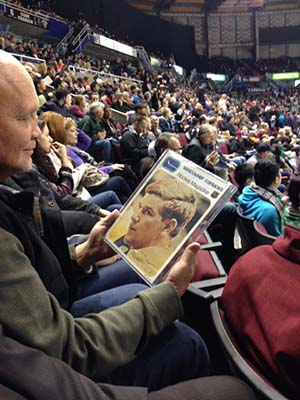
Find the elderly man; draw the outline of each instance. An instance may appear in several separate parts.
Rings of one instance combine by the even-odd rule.
[[[214,138],[214,131],[212,127],[208,124],[204,124],[200,126],[197,136],[193,138],[183,151],[184,156],[202,167],[214,172],[217,165],[219,161],[219,156],[217,152],[214,148],[213,142]]]
[[[197,164],[223,178],[226,177],[227,170],[223,167],[219,167],[220,159],[220,154],[215,150],[214,139],[214,130],[212,126],[208,124],[204,124],[199,127],[198,135],[192,139],[190,143],[183,149],[183,156],[184,156]],[[234,247],[234,233],[236,222],[236,210],[234,204],[228,202],[214,221],[209,231],[214,240],[221,240],[224,248],[218,253],[226,269],[229,269],[235,260]],[[215,227],[220,224],[221,228],[220,231]]]
[[[21,206],[15,209],[21,195],[8,189],[2,184],[0,190],[6,194],[0,201],[7,218],[0,230],[1,274],[0,309],[0,320],[10,338],[14,340],[8,347],[3,347],[7,342],[1,331],[1,353],[5,352],[5,370],[1,370],[0,375],[4,377],[7,371],[13,371],[13,349],[18,349],[18,342],[42,352],[66,363],[62,364],[49,360],[49,388],[53,387],[53,393],[58,393],[54,388],[57,383],[51,376],[62,376],[59,372],[60,368],[65,370],[64,379],[70,379],[73,373],[65,368],[67,364],[92,379],[127,385],[147,386],[153,390],[169,384],[207,373],[207,354],[203,343],[198,335],[182,324],[169,324],[181,315],[180,297],[184,292],[195,270],[195,258],[199,245],[191,244],[169,274],[166,282],[140,294],[134,299],[120,307],[75,319],[67,312],[62,310],[54,296],[44,288],[38,273],[56,258],[43,241],[43,222],[40,218],[35,200],[29,193],[24,197]],[[0,182],[4,181],[16,172],[25,172],[32,166],[31,157],[39,133],[36,114],[38,107],[38,101],[31,78],[20,63],[7,53],[0,51]],[[87,241],[74,248],[74,258],[78,268],[86,268],[96,260],[111,253],[102,240],[106,231],[118,215],[116,211],[96,225]],[[20,382],[20,373],[9,373],[10,378],[1,379],[0,391],[6,399],[9,392],[21,393],[18,398],[31,397],[30,378]],[[106,387],[105,392],[108,399],[145,398],[147,392],[146,388],[139,393],[132,389],[116,388],[112,391]],[[28,228],[18,220],[18,213],[26,214],[30,225],[31,213],[35,214],[37,225],[32,227],[32,234],[26,243],[18,232]],[[31,352],[32,356],[27,359],[26,367],[31,371],[36,365],[45,366],[41,359],[41,354]],[[47,265],[39,265],[35,260],[38,253],[48,254]],[[193,384],[188,386],[196,398],[201,388]],[[19,357],[27,351],[24,347],[17,351]],[[96,394],[90,398],[106,399]],[[83,379],[82,386],[88,385]],[[46,389],[45,396],[49,394]]]
[[[97,161],[100,161],[101,156],[107,163],[111,161],[112,146],[109,140],[105,139],[106,135],[105,131],[101,124],[100,120],[103,118],[104,112],[104,104],[100,102],[93,102],[90,106],[89,111],[85,117],[79,122],[79,128],[83,130],[92,140],[90,147],[88,148],[88,152],[92,154]],[[99,150],[102,153],[99,157]]]

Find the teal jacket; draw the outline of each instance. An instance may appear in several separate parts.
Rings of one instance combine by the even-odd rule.
[[[239,196],[238,201],[243,211],[244,215],[250,218],[253,218],[262,224],[266,229],[268,233],[272,235],[277,237],[282,235],[281,218],[278,212],[273,204],[263,199],[255,192],[248,186],[244,188],[244,189],[241,195]]]

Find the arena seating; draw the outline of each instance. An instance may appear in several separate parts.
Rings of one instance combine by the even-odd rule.
[[[269,234],[268,233],[263,225],[257,221],[254,221],[254,228],[256,235],[256,241],[257,245],[271,245],[276,239],[277,238]]]
[[[254,220],[253,218],[249,218],[243,215],[243,213],[240,207],[237,207],[237,216],[238,214],[237,225],[238,231],[241,238],[242,248],[243,254],[257,245],[255,229],[254,228]]]

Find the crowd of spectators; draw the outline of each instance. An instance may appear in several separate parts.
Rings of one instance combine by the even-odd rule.
[[[300,67],[300,58],[289,57],[283,56],[273,60],[265,59],[258,60],[250,59],[231,59],[227,57],[218,56],[210,59],[202,58],[200,63],[202,72],[221,73],[226,75],[231,78],[238,74],[247,76],[262,75],[266,73],[287,72],[298,71]],[[38,11],[42,10],[49,14],[61,18],[55,13],[56,5],[56,0],[13,0],[10,2],[34,11]],[[133,46],[137,45],[125,35],[124,37],[109,31],[98,24],[90,28],[97,33],[102,34],[110,38],[124,43]],[[175,64],[174,55],[167,56],[161,52],[157,51],[156,53],[149,53],[149,55],[159,59],[164,68],[169,63]],[[80,12],[78,19],[68,23],[77,30],[82,28],[89,23]],[[95,67],[93,62],[85,65]],[[142,46],[142,43],[137,44]]]
[[[69,21],[63,18],[54,11],[57,9],[56,0],[11,0],[10,3],[23,7],[31,11],[37,12],[41,11],[47,13],[47,14],[56,18],[61,19],[68,23],[71,28],[72,26],[77,33],[87,25],[89,26],[92,32],[98,33],[107,37],[114,40],[121,42],[130,46],[143,45],[142,43],[135,43],[126,35],[117,35],[113,32],[109,31],[98,24],[90,27],[87,21],[81,12],[78,13],[78,17],[76,21]],[[157,51],[156,53],[151,53],[151,55],[159,59],[163,64],[167,64],[169,60],[166,57],[162,52]],[[172,57],[169,58],[172,59]]]
[[[71,96],[65,86],[55,90],[55,96],[40,107],[37,96],[34,65],[23,65],[8,53],[0,50],[0,101],[1,107],[0,130],[1,151],[0,226],[2,263],[0,315],[1,325],[1,381],[0,390],[2,398],[46,398],[61,397],[83,399],[138,399],[183,398],[188,391],[190,399],[211,398],[212,388],[216,398],[226,400],[231,392],[237,400],[254,400],[254,395],[247,385],[231,377],[209,378],[209,355],[203,339],[187,325],[177,321],[182,313],[181,299],[196,270],[196,255],[200,245],[194,242],[189,245],[161,283],[152,288],[142,284],[141,279],[125,261],[119,259],[103,240],[108,230],[120,215],[117,211],[109,212],[84,200],[76,182],[80,183],[87,193],[110,180],[110,173],[115,170],[122,171],[124,182],[129,178],[124,164],[102,165],[81,149],[84,144],[89,151],[90,145],[106,139],[106,131],[101,125],[103,119],[112,132],[110,112],[104,115],[104,102],[92,101],[85,117],[78,117],[79,131],[73,117],[65,117],[72,106]],[[155,211],[156,226],[166,231],[160,221],[164,207],[169,207],[170,201],[164,201],[162,186],[160,194],[150,194],[153,200],[162,202],[161,206],[149,205],[148,209]],[[148,131],[148,121],[145,116],[136,116],[130,128],[132,133],[139,132],[142,140]],[[90,215],[90,228],[84,236],[78,220],[85,223]],[[76,235],[67,239],[66,225],[74,227]],[[135,234],[130,237],[135,243],[144,242],[146,237]],[[183,201],[190,206],[178,192],[178,206]],[[175,217],[179,219],[181,213],[176,204]],[[146,211],[148,221],[145,226],[151,227],[151,218]],[[173,218],[169,220],[175,229],[178,223]],[[84,103],[78,101],[79,109],[84,112]],[[39,85],[39,91],[43,92],[43,85]],[[151,229],[151,238],[156,230]]]
[[[258,60],[250,59],[236,60],[225,57],[218,56],[210,59],[204,58],[201,61],[201,68],[203,72],[218,73],[226,74],[230,78],[234,77],[235,75],[254,76],[264,75],[265,73],[290,72],[298,71],[300,67],[300,58],[295,58],[282,56],[276,59],[264,59]]]
[[[58,19],[65,20],[56,12],[57,8],[57,1],[55,0],[12,0],[8,2],[21,7],[22,7],[30,11],[38,12],[42,12],[54,17]]]
[[[54,47],[27,41],[16,41],[12,36],[5,36],[2,47],[6,52],[23,54],[44,59],[44,64],[25,63],[25,67],[33,82],[39,101],[38,117],[41,132],[33,156],[36,169],[51,190],[56,202],[76,201],[75,212],[85,210],[90,216],[77,214],[76,223],[70,215],[63,218],[64,230],[69,233],[88,233],[98,219],[121,207],[167,148],[175,151],[211,172],[238,185],[238,194],[235,198],[241,213],[260,222],[273,238],[278,237],[273,250],[263,249],[248,253],[232,266],[239,255],[233,245],[237,214],[235,201],[228,202],[209,229],[214,240],[221,240],[223,247],[218,253],[227,271],[231,270],[223,299],[224,308],[232,327],[254,363],[274,384],[279,375],[280,389],[292,396],[299,391],[299,384],[292,371],[293,357],[299,350],[297,342],[293,353],[287,340],[280,342],[279,351],[270,349],[260,339],[255,344],[255,351],[245,344],[244,331],[249,334],[250,341],[254,342],[253,335],[271,334],[268,340],[272,345],[278,322],[278,315],[274,314],[271,332],[254,323],[249,328],[233,304],[238,304],[236,292],[243,301],[247,318],[262,306],[263,293],[254,308],[248,283],[252,278],[247,269],[252,260],[260,267],[260,257],[267,256],[266,273],[275,273],[272,262],[273,253],[292,268],[298,260],[300,215],[299,204],[300,187],[299,183],[300,119],[299,89],[272,89],[268,94],[254,95],[242,93],[214,93],[201,85],[193,86],[177,82],[176,76],[167,69],[153,76],[140,65],[134,66],[120,58],[111,63],[81,54],[57,54]],[[210,72],[261,74],[272,68],[272,72],[297,69],[299,60],[279,59],[275,63],[267,61],[253,62],[219,60],[218,65],[209,64]],[[123,266],[127,284],[142,283]],[[98,72],[94,74],[70,72],[69,66],[75,66]],[[103,262],[115,267],[120,260],[106,257]],[[280,351],[284,352],[287,346],[288,359],[284,363],[278,356]],[[84,313],[75,307],[71,309],[74,316],[81,317]],[[292,278],[283,272],[287,291]],[[59,290],[53,292],[63,306]],[[258,317],[265,323],[266,314],[262,313]],[[112,73],[120,77],[107,77],[105,73]],[[85,272],[89,272],[90,265],[84,265]],[[283,293],[278,279],[278,292]],[[242,293],[241,283],[248,289]],[[295,334],[287,329],[286,336]],[[270,281],[266,280],[263,287],[270,285]],[[134,289],[129,298],[137,293]],[[53,243],[48,244],[53,249]]]

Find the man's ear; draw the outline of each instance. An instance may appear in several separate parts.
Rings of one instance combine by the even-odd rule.
[[[274,181],[275,184],[278,185],[281,183],[281,175],[277,175]]]
[[[173,219],[168,219],[164,221],[164,230],[168,232],[169,233],[171,233],[177,226],[177,221],[174,217]]]

